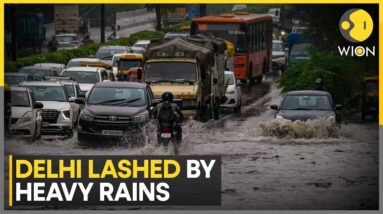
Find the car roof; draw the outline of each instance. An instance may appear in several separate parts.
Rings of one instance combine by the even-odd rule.
[[[70,33],[66,33],[64,34],[57,34],[56,37],[63,36],[77,36],[77,34]]]
[[[94,86],[95,87],[120,87],[133,88],[137,88],[144,89],[148,86],[144,83],[133,82],[129,82],[111,81],[107,81],[105,82],[96,83]]]
[[[64,64],[56,63],[38,63],[34,64],[34,66],[45,67],[50,67],[61,68],[66,66]]]
[[[139,40],[134,43],[136,44],[149,44],[150,42],[150,40]]]
[[[22,86],[62,86],[62,83],[59,81],[25,81],[19,84]]]
[[[129,47],[125,46],[111,45],[109,46],[102,46],[98,49],[112,49],[116,50],[114,49],[123,50],[129,50]]]
[[[71,67],[64,70],[65,71],[74,72],[78,71],[91,72],[96,72],[100,69],[104,69],[99,67],[78,66],[74,66],[76,67]]]
[[[101,61],[99,59],[95,58],[74,58],[69,61],[92,61],[90,62],[96,61],[94,62]]]
[[[49,67],[39,66],[38,66],[32,65],[34,66],[25,66],[18,70],[55,70]]]
[[[28,76],[31,74],[25,73],[21,73],[23,72],[18,73],[14,72],[7,72],[3,74],[6,76]]]
[[[286,96],[289,95],[330,95],[329,93],[325,91],[313,90],[299,90],[297,91],[291,91],[285,94]]]
[[[17,86],[11,86],[10,89],[11,87],[11,91],[31,91],[29,88]]]

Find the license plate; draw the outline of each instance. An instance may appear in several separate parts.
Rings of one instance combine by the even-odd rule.
[[[115,130],[102,130],[102,135],[113,136],[123,136],[123,131]]]
[[[161,138],[171,138],[171,133],[161,133]]]
[[[43,128],[48,127],[49,127],[49,122],[42,122],[42,126]]]

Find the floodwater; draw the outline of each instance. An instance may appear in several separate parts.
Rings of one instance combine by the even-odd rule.
[[[347,123],[333,130],[329,130],[326,121],[312,121],[308,123],[298,123],[274,119],[274,111],[268,107],[272,104],[278,104],[281,100],[280,90],[276,88],[275,81],[278,75],[268,75],[262,85],[243,86],[242,90],[244,94],[243,101],[244,105],[241,114],[233,114],[229,111],[224,112],[219,121],[210,121],[203,123],[191,120],[183,125],[184,137],[179,151],[179,155],[219,155],[222,159],[222,207],[154,207],[168,209],[378,209],[378,149],[379,145],[378,126],[376,122],[360,123],[362,122]],[[145,145],[140,147],[118,144],[110,146],[100,145],[92,146],[79,144],[75,136],[71,139],[65,139],[46,137],[32,144],[15,139],[8,139],[5,143],[5,154],[83,155],[174,155],[172,148],[157,147],[153,125],[148,125]],[[6,170],[8,165],[6,157]]]

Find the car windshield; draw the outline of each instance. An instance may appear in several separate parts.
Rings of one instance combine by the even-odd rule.
[[[78,83],[89,83],[93,84],[99,82],[100,82],[100,78],[98,72],[79,71],[65,71],[60,75],[62,76],[71,77]]]
[[[233,74],[225,74],[225,81],[227,81],[229,85],[234,85],[234,78]]]
[[[28,92],[24,91],[12,91],[11,94],[11,105],[17,107],[30,107],[30,100],[28,94]]]
[[[73,85],[65,84],[64,86],[66,90],[69,97],[75,97],[75,93],[74,86]]]
[[[369,82],[366,82],[365,87],[365,91],[369,93],[377,93],[378,91],[378,82],[371,81],[367,81]]]
[[[173,61],[171,62],[150,62],[146,64],[145,69],[145,81],[148,82],[196,82],[196,70],[195,63],[185,62],[177,62]]]
[[[107,48],[109,49],[104,49],[100,48],[97,52],[95,56],[95,58],[105,60],[112,60],[114,54],[125,53],[129,52],[125,49],[113,49]]]
[[[287,95],[283,102],[281,109],[284,110],[331,110],[332,108],[331,102],[328,96],[326,95]]]
[[[39,101],[53,101],[66,102],[67,100],[67,96],[65,92],[63,87],[59,86],[25,86],[31,89],[33,93],[36,100]]]
[[[124,106],[137,107],[146,105],[145,96],[145,92],[143,89],[131,88],[106,87],[97,87],[93,89],[89,95],[88,102],[91,105],[101,105],[120,106]]]
[[[311,55],[309,54],[309,50],[311,46],[311,44],[307,43],[300,43],[302,44],[298,44],[294,45],[291,49],[291,53],[289,53],[293,56],[303,56],[303,57]]]
[[[133,67],[141,67],[141,60],[120,60],[120,62],[119,69],[122,70],[128,70]]]
[[[68,42],[75,41],[78,39],[74,36],[56,36],[56,38],[59,43],[62,42]]]
[[[73,60],[69,61],[69,62],[67,66],[68,68],[71,67],[81,67],[82,65],[83,64],[88,62],[90,61],[76,61]]]
[[[21,69],[20,68],[19,73],[27,73],[31,76],[33,81],[39,81],[43,80],[45,76],[59,76],[58,72],[55,70],[46,70],[28,69]]]
[[[272,51],[283,51],[283,47],[282,43],[273,43],[272,47]]]
[[[26,77],[24,76],[12,76],[8,75],[6,76],[5,77],[5,82],[9,85],[16,85],[20,83],[21,82],[26,80]]]

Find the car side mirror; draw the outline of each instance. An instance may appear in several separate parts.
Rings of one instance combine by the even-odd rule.
[[[80,98],[76,98],[74,102],[77,104],[84,105],[85,103],[85,99],[82,97],[78,97]]]
[[[279,108],[279,106],[277,105],[271,105],[270,108],[274,110],[278,110]]]
[[[75,99],[75,97],[70,97],[69,100],[69,102],[75,102],[76,97]]]
[[[284,50],[286,52],[290,51],[288,50],[290,49],[286,47]]]
[[[238,86],[240,87],[244,85],[243,84],[242,82],[238,82],[237,85]]]
[[[343,105],[337,104],[335,106],[336,111],[337,110],[342,110],[343,107],[341,106]]]
[[[90,55],[87,57],[91,58],[94,58],[94,55]]]
[[[85,93],[80,93],[78,96],[78,97],[85,98],[86,93],[85,95]]]
[[[34,108],[38,109],[42,109],[43,108],[43,104],[39,102],[37,102],[34,104]]]

